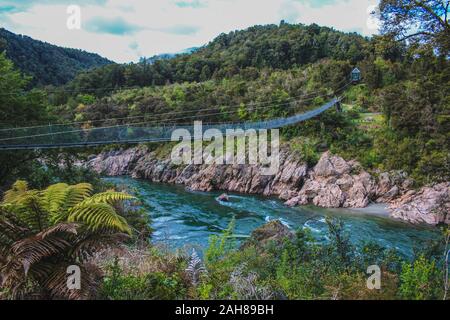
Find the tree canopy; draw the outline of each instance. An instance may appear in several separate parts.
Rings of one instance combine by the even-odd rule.
[[[96,54],[90,53],[80,50],[60,47],[36,40],[26,36],[17,35],[4,29],[0,28],[0,52],[6,51],[6,55],[24,73],[32,77],[31,82],[32,85],[62,85],[73,79],[80,71],[102,66],[112,63],[111,61]]]
[[[450,0],[381,0],[380,7],[382,26],[382,33],[394,36],[396,39],[401,40],[411,39],[416,41],[429,43],[440,50],[441,54],[448,55],[450,48],[450,26],[448,21]]]

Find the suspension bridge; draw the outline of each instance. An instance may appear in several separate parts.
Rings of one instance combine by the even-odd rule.
[[[185,129],[194,139],[200,139],[207,130],[213,129],[218,130],[225,136],[231,134],[236,135],[235,131],[241,128],[244,132],[248,130],[275,129],[290,126],[308,120],[317,116],[333,107],[339,110],[342,97],[335,97],[328,102],[315,109],[289,116],[267,120],[240,122],[202,123],[202,136],[195,133],[193,124],[182,124],[172,121],[185,120],[191,118],[195,121],[203,120],[196,116],[186,116],[190,111],[180,112],[182,117],[178,118],[172,117],[175,113],[151,115],[152,120],[115,125],[95,127],[91,127],[92,123],[87,122],[76,122],[68,124],[60,124],[32,126],[0,129],[0,151],[17,150],[30,150],[94,146],[114,144],[136,144],[150,142],[165,142],[172,141],[172,133],[178,129]],[[287,102],[276,105],[270,103],[266,106],[255,110],[257,114],[259,110],[266,108],[281,107],[290,108],[294,102],[303,102],[326,97],[330,99],[330,95],[321,95]],[[208,113],[209,109],[199,110],[205,112],[204,117],[215,115],[236,114],[238,110],[228,112],[224,111],[212,114]],[[356,81],[352,78],[351,82],[346,83],[335,91],[335,95]],[[143,118],[149,115],[117,119],[105,119],[101,121],[116,120],[129,120],[133,118]],[[165,122],[156,116],[169,116],[171,123]],[[344,83],[345,79],[338,84]],[[89,124],[87,127],[82,124]]]
[[[151,125],[147,122],[139,123],[89,128],[84,129],[80,126],[68,125],[51,125],[17,128],[0,129],[0,150],[26,150],[77,147],[82,147],[115,144],[135,144],[149,142],[163,142],[172,141],[172,134],[175,129],[186,129],[194,138],[194,126],[182,124],[167,124]],[[317,116],[335,106],[339,106],[341,98],[335,98],[330,101],[315,109],[292,116],[260,121],[248,122],[202,124],[203,134],[206,130],[213,129],[220,130],[223,135],[227,135],[227,131],[231,130],[242,129],[245,131],[251,129],[257,130],[264,129],[268,130],[293,125]]]

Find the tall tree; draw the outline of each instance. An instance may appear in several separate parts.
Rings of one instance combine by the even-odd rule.
[[[19,71],[15,69],[11,61],[6,58],[4,53],[0,53],[0,120],[1,118],[0,128],[7,128],[17,126],[29,126],[47,119],[46,103],[42,92],[37,91],[25,92],[24,90],[28,83],[29,79],[23,77]],[[34,152],[10,152],[0,151],[0,191],[2,186],[9,183],[8,179],[15,175],[19,167],[26,167],[26,161],[35,157]],[[4,132],[0,132],[0,137],[5,138]]]
[[[450,48],[450,26],[448,21],[450,2],[449,0],[381,0],[380,5],[380,16],[382,24],[382,33],[390,35],[399,40],[404,40],[408,39],[420,42],[429,43],[439,50],[442,55],[448,55]]]

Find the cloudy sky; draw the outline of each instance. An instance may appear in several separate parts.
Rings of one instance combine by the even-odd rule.
[[[0,26],[13,32],[26,35],[61,46],[78,48],[97,53],[117,62],[137,61],[140,57],[169,52],[178,52],[184,49],[204,45],[221,33],[245,28],[258,24],[278,23],[282,20],[292,23],[315,23],[346,31],[357,32],[364,35],[370,35],[378,33],[369,13],[379,0],[119,0],[0,0]],[[67,25],[68,19],[75,17],[68,12],[69,5],[76,5],[80,8],[81,28],[69,29]]]

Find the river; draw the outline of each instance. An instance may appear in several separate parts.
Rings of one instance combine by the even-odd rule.
[[[245,239],[254,229],[273,219],[278,219],[289,228],[294,229],[308,227],[319,241],[327,241],[327,226],[324,219],[328,215],[338,217],[344,221],[346,230],[349,234],[352,242],[357,245],[370,241],[375,242],[387,248],[396,248],[404,257],[412,257],[415,248],[426,245],[429,240],[437,237],[437,230],[428,226],[416,226],[389,218],[381,205],[375,205],[365,209],[324,209],[311,206],[291,208],[284,206],[281,200],[252,195],[230,194],[230,202],[221,202],[216,199],[221,192],[194,192],[188,191],[182,186],[153,183],[147,181],[137,180],[127,177],[104,178],[107,181],[124,187],[137,194],[144,203],[142,204],[149,210],[152,220],[152,227],[154,231],[152,238],[153,243],[161,243],[173,248],[191,247],[202,249],[208,246],[208,238],[214,234],[218,234],[226,228],[233,216],[236,220],[235,234],[237,238]]]

